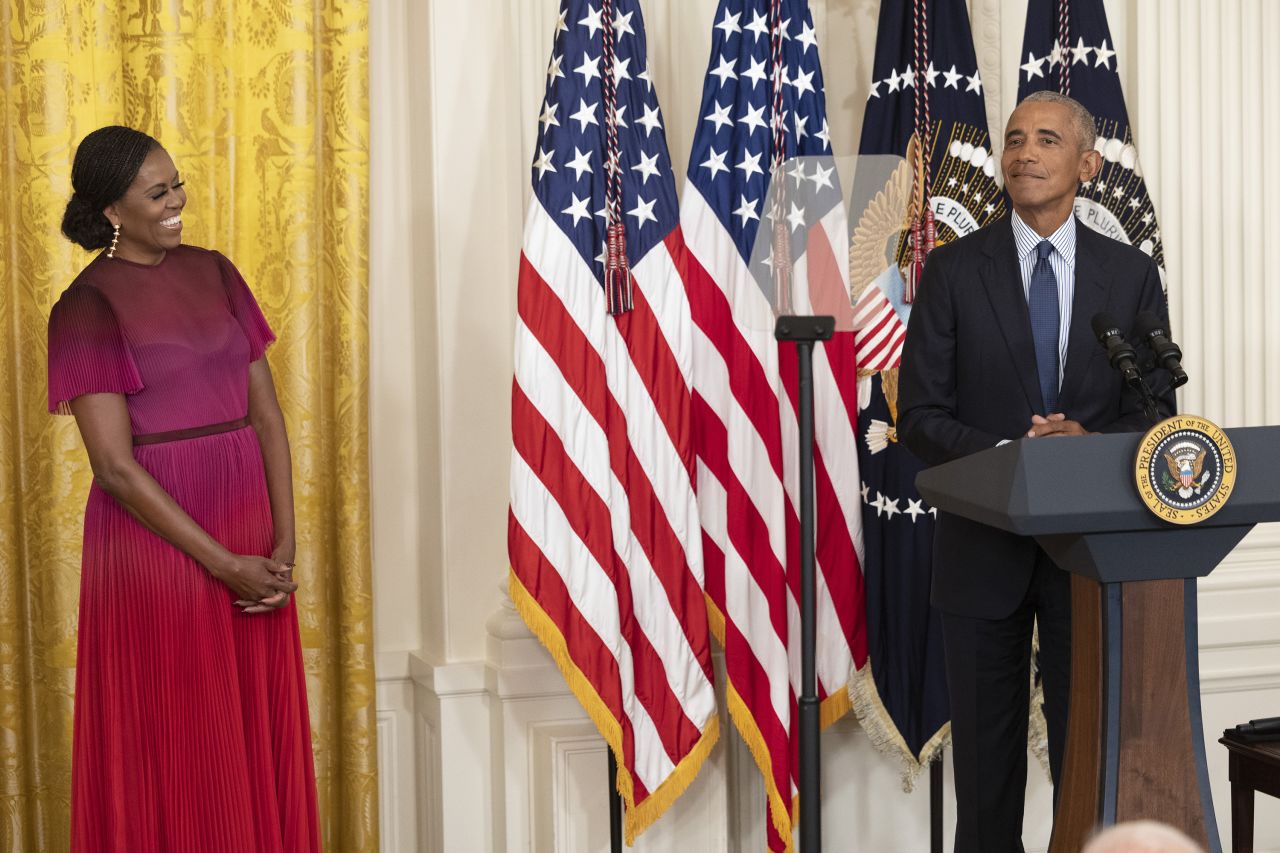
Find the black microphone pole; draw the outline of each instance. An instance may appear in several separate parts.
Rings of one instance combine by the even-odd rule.
[[[819,853],[821,847],[820,750],[820,719],[816,680],[816,615],[815,526],[813,450],[814,444],[814,412],[812,366],[813,343],[832,339],[834,331],[834,316],[778,316],[775,328],[775,340],[795,342],[797,347],[799,382],[799,444],[800,458],[799,481],[800,494],[801,648],[802,665],[801,694],[798,701],[799,743],[799,770],[800,850],[804,853]]]

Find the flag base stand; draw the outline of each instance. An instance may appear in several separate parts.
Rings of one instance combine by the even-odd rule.
[[[800,527],[801,617],[801,694],[798,700],[799,746],[798,790],[799,796],[800,852],[817,853],[821,850],[820,731],[815,662],[816,618],[814,471],[813,460],[814,438],[814,413],[812,355],[814,342],[831,340],[834,333],[834,316],[779,316],[776,321],[774,338],[780,342],[794,342],[797,346],[799,382],[798,390]]]

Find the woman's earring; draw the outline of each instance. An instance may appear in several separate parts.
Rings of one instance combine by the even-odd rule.
[[[107,253],[107,258],[114,258],[114,254],[116,249],[120,233],[120,225],[116,224],[114,227],[114,232],[112,241],[109,249]]]

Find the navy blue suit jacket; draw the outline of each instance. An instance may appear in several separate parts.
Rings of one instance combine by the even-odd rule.
[[[977,232],[933,250],[929,255],[909,321],[900,374],[898,434],[904,445],[928,465],[940,464],[1026,435],[1033,414],[1044,414],[1037,374],[1030,322],[1010,219],[1004,218]],[[1132,337],[1136,315],[1146,309],[1167,320],[1166,304],[1155,263],[1144,252],[1093,231],[1076,221],[1075,292],[1058,410],[1093,433],[1146,429],[1140,398],[1123,381],[1092,333],[1091,318],[1106,311]],[[1035,541],[939,511],[934,540],[933,605],[942,611],[991,620],[1008,616],[1023,598],[1035,563]],[[1174,413],[1172,392],[1160,398],[1163,415]],[[1151,382],[1165,386],[1168,375],[1158,370]]]

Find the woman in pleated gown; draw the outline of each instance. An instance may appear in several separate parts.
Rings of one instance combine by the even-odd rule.
[[[71,849],[75,853],[313,853],[320,850],[311,741],[293,583],[295,536],[289,444],[264,350],[275,338],[240,273],[221,253],[181,244],[182,212],[187,198],[172,158],[153,138],[127,127],[105,127],[88,135],[76,151],[63,233],[87,249],[103,249],[60,296],[49,321],[49,410],[75,416],[94,474],[85,512],[74,724]]]

